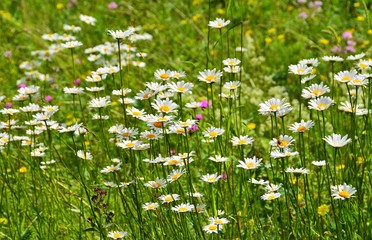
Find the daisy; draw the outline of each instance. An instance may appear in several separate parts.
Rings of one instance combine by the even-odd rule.
[[[327,85],[323,85],[323,82],[319,83],[321,84],[313,84],[305,89],[302,90],[302,97],[306,99],[313,98],[315,98],[319,97],[328,92],[330,92],[330,90],[328,86]]]
[[[172,82],[168,84],[169,89],[171,92],[184,93],[190,90],[194,85],[191,83],[186,82],[186,83],[183,81],[179,81],[181,82]]]
[[[363,71],[364,70],[365,70],[369,69],[372,65],[372,61],[370,60],[363,60],[361,59],[356,65],[357,68]]]
[[[263,179],[255,180],[257,179],[254,178],[247,180],[253,184],[262,185],[264,185],[265,186],[269,184],[269,181],[266,180],[266,181]]]
[[[244,161],[239,160],[240,165],[237,165],[238,168],[242,168],[247,170],[254,169],[258,168],[261,164],[262,160],[262,158],[259,159],[254,156],[252,157],[254,158],[245,158]]]
[[[223,157],[219,155],[214,156],[216,157],[209,157],[208,159],[215,162],[225,162],[229,159],[227,157]]]
[[[197,192],[192,192],[194,193],[190,192],[186,194],[189,196],[191,196],[196,198],[200,198],[204,196],[204,194]]]
[[[159,69],[155,71],[154,76],[155,78],[159,80],[163,80],[166,81],[170,79],[171,75],[171,70],[169,70]]]
[[[344,59],[340,57],[336,56],[325,56],[321,59],[324,61],[335,62],[342,62]]]
[[[210,20],[208,26],[214,28],[222,28],[226,26],[230,23],[230,20],[226,20],[225,22],[225,19],[217,18],[215,19],[217,20],[211,21]]]
[[[158,199],[162,201],[163,204],[168,203],[174,202],[175,201],[180,200],[180,195],[176,194],[166,194],[168,195],[163,195],[158,198]]]
[[[324,160],[320,160],[322,161],[312,161],[312,163],[314,166],[321,167],[326,165],[326,161]]]
[[[230,90],[234,90],[238,88],[239,86],[240,88],[241,82],[237,81],[232,81],[230,82],[226,82],[223,86],[225,89]]]
[[[147,88],[157,93],[157,92],[161,92],[167,89],[168,87],[168,85],[163,85],[162,83],[156,82],[147,82],[146,85]]]
[[[152,107],[158,111],[164,114],[177,111],[174,109],[178,108],[178,105],[172,101],[167,98],[166,99],[166,100],[157,99],[153,100],[156,102],[151,103]]]
[[[113,239],[117,239],[124,238],[127,234],[127,232],[123,231],[112,231],[114,232],[109,232],[107,236]]]
[[[358,60],[363,58],[366,54],[362,52],[362,53],[354,55],[351,55],[346,58],[346,60]]]
[[[229,223],[229,220],[227,218],[211,217],[210,216],[209,220],[211,224],[213,224],[220,225]]]
[[[357,86],[363,86],[367,85],[369,81],[365,77],[363,74],[357,74],[353,79],[348,82],[348,85]]]
[[[33,95],[39,92],[40,87],[38,86],[31,85],[31,86],[20,88],[17,90],[19,94],[24,95]]]
[[[298,152],[294,152],[289,148],[284,148],[283,151],[277,150],[275,150],[270,152],[270,157],[275,158],[275,159],[278,158],[290,157],[295,156],[299,154]]]
[[[141,119],[145,114],[146,116],[146,112],[144,110],[140,110],[134,107],[130,107],[132,108],[127,108],[126,110],[127,114],[136,118]]]
[[[254,139],[247,136],[242,136],[242,135],[239,137],[232,137],[231,141],[234,147],[235,146],[248,145],[252,144],[254,140],[252,140]]]
[[[115,165],[108,166],[100,171],[102,173],[108,173],[117,171],[121,169],[120,167],[121,163],[119,163],[119,164],[115,166]]]
[[[313,58],[309,59],[304,59],[299,61],[299,64],[307,65],[311,66],[316,67],[319,65],[319,62],[317,58]]]
[[[79,19],[83,22],[90,25],[95,25],[96,19],[90,16],[80,14]]]
[[[141,137],[146,139],[149,140],[156,140],[162,138],[162,132],[161,132],[157,130],[145,130],[145,131],[140,133],[140,135]]]
[[[332,195],[334,198],[335,199],[339,199],[344,200],[348,198],[352,197],[352,196],[356,191],[356,189],[352,186],[345,183],[343,185],[331,186]]]
[[[173,155],[173,156],[165,158],[165,160],[163,164],[164,165],[178,165],[182,164],[183,160],[178,156],[177,155]]]
[[[295,168],[289,167],[291,168],[287,168],[286,171],[288,173],[292,173],[296,175],[299,174],[308,174],[309,170],[305,168]]]
[[[1,110],[0,111],[1,113],[5,115],[12,115],[16,113],[17,113],[21,112],[17,109],[9,108],[5,108]]]
[[[61,43],[61,47],[66,48],[72,48],[70,49],[80,46],[84,45],[79,41],[68,41],[70,42],[66,42],[62,44]]]
[[[227,66],[223,68],[224,71],[230,73],[239,73],[240,71],[240,66]]]
[[[332,135],[324,137],[323,140],[327,142],[327,143],[333,147],[339,148],[344,146],[352,141],[348,136],[347,134],[344,136],[342,138],[340,134],[338,134],[332,133]]]
[[[134,30],[133,29],[129,29],[125,31],[119,30],[108,30],[108,32],[113,38],[117,40],[122,39],[124,39],[128,37],[134,33]]]
[[[280,193],[270,192],[271,193],[267,193],[261,196],[261,199],[268,201],[273,200],[280,197],[281,195]]]
[[[214,224],[212,224],[214,223],[207,225],[203,227],[203,230],[210,234],[213,233],[217,233],[223,229],[222,225]]]
[[[135,99],[143,100],[151,98],[155,93],[155,92],[147,88],[145,90],[141,90],[140,92],[136,94]]]
[[[201,179],[205,182],[213,183],[218,181],[221,177],[221,176],[217,174],[219,173],[214,173],[216,174],[207,174],[202,176]]]
[[[124,97],[133,90],[126,88],[122,88],[124,89],[114,90],[113,89],[112,94],[116,96],[120,96]]]
[[[299,64],[295,65],[291,65],[287,68],[289,68],[289,73],[291,73],[297,75],[307,75],[311,73],[313,69],[312,67],[308,67],[307,65],[303,64]]]
[[[160,179],[158,178],[154,181],[150,181],[144,184],[144,186],[157,189],[162,188],[164,188],[167,184],[166,185],[166,180],[164,179]]]
[[[260,104],[260,109],[258,110],[260,114],[265,115],[273,114],[278,113],[279,110],[285,109],[290,107],[290,104],[288,103],[284,103],[285,101],[284,97],[283,99],[280,99],[272,98],[267,101],[263,103]]]
[[[101,97],[93,99],[88,103],[91,108],[102,108],[110,105],[111,101],[109,96],[105,96],[107,97]]]
[[[353,71],[342,71],[336,74],[334,78],[334,80],[344,83],[346,83],[354,79],[358,73],[357,72],[356,70],[351,70]]]
[[[314,126],[314,122],[311,120],[305,122],[304,120],[300,120],[302,121],[299,123],[295,122],[297,123],[292,124],[289,128],[292,132],[303,132],[307,131]]]
[[[204,204],[200,204],[195,206],[194,204],[194,210],[193,211],[197,213],[204,213],[205,211],[206,205]]]
[[[351,113],[355,113],[358,117],[360,115],[364,115],[368,114],[368,109],[363,109],[362,110],[361,105],[353,106],[349,103],[351,102],[342,102],[339,107],[338,109],[343,111]]]
[[[137,140],[131,141],[132,140],[127,140],[125,141],[116,143],[116,145],[124,149],[132,149],[137,146],[141,144],[142,142]]]
[[[142,208],[146,211],[152,210],[156,210],[159,206],[159,204],[155,202],[148,202],[150,203],[146,203],[142,205]]]
[[[214,69],[210,70],[208,69],[201,72],[199,72],[198,80],[201,81],[208,83],[213,83],[219,80],[222,76],[222,72],[218,70]]]
[[[75,87],[75,86],[71,88],[66,87],[63,89],[64,93],[73,95],[77,95],[83,93],[84,89],[80,87]]]
[[[82,159],[88,160],[92,160],[93,158],[93,156],[89,151],[85,152],[82,150],[78,150],[77,152],[77,156]]]
[[[334,103],[334,100],[327,96],[322,96],[319,98],[310,100],[309,103],[309,109],[314,109],[320,111],[326,110],[328,108]]]
[[[223,64],[227,66],[235,66],[240,64],[241,62],[239,59],[235,58],[229,58],[224,60],[223,59]]]
[[[223,134],[225,130],[220,128],[213,127],[209,127],[204,131],[203,132],[204,137],[211,138],[215,138]]]
[[[174,211],[180,213],[189,212],[193,210],[194,209],[194,205],[189,204],[187,203],[183,203],[185,204],[181,204],[177,206],[170,208]]]
[[[280,135],[278,139],[274,138],[269,143],[271,146],[276,147],[282,148],[286,148],[292,145],[292,143],[296,140],[292,137],[287,135]]]
[[[183,71],[171,71],[171,78],[177,79],[184,78],[186,75],[187,74]]]
[[[179,179],[185,172],[186,174],[186,170],[185,169],[181,169],[182,168],[178,169],[175,169],[169,174],[167,178],[168,182],[170,182],[170,183],[175,181]]]

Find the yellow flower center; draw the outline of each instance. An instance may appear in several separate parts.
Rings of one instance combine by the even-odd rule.
[[[169,78],[169,74],[165,73],[163,73],[158,76],[163,79],[168,79]]]
[[[179,87],[176,89],[180,92],[184,92],[186,90],[185,87]]]
[[[188,211],[188,208],[184,207],[179,207],[178,211],[180,212],[184,212]]]
[[[219,27],[221,27],[223,24],[220,22],[218,22],[217,25]]]
[[[208,75],[210,76],[206,76],[205,79],[206,81],[211,82],[216,80],[216,77],[212,75]]]
[[[179,133],[185,133],[185,130],[182,128],[178,128],[176,131]]]
[[[239,140],[237,144],[240,145],[247,144],[247,141],[244,139],[240,139],[242,140]]]
[[[214,182],[215,180],[215,178],[214,177],[211,177],[207,178],[207,181],[210,182]]]
[[[178,164],[178,160],[174,159],[170,160],[168,162],[169,165],[174,165]]]
[[[327,105],[323,103],[321,103],[317,105],[317,108],[322,110],[325,109]]]
[[[302,69],[298,69],[297,72],[299,74],[304,73],[304,70]]]
[[[115,233],[114,235],[113,233],[113,238],[118,239],[116,238],[121,238],[122,236],[123,235],[119,233]]]
[[[138,111],[136,111],[131,113],[135,116],[142,116],[142,113]]]
[[[154,205],[151,205],[147,206],[148,211],[149,210],[151,210],[155,209],[155,206]]]
[[[162,122],[154,122],[153,125],[154,126],[158,128],[162,128]]]
[[[344,190],[338,193],[339,195],[340,196],[344,198],[348,198],[350,195],[350,193]]]
[[[159,107],[160,111],[165,112],[169,112],[170,111],[170,107],[166,105],[161,106]]]
[[[254,163],[252,162],[248,162],[250,163],[246,163],[247,168],[253,168],[254,167]]]
[[[350,76],[345,76],[340,79],[343,81],[349,81],[350,80]]]
[[[297,131],[305,131],[308,129],[304,126],[299,126],[297,129]]]
[[[143,98],[146,99],[152,96],[151,95],[150,93],[147,93],[143,95]]]
[[[267,200],[271,200],[275,199],[275,195],[269,195],[267,198]]]
[[[317,96],[321,95],[322,93],[323,92],[318,89],[316,89],[312,91],[313,94]]]
[[[174,174],[171,178],[172,180],[176,180],[182,175],[180,173],[178,173]]]
[[[165,202],[172,202],[173,200],[172,196],[166,196],[164,199]]]
[[[209,136],[214,137],[215,137],[219,134],[217,133],[219,132],[213,131],[209,133]]]
[[[123,137],[128,137],[129,135],[129,133],[127,132],[125,132],[121,134]]]
[[[209,225],[209,230],[213,231],[217,229],[217,226],[215,225],[211,225],[210,227]]]
[[[132,146],[133,148],[135,144],[133,142],[129,142],[128,144],[127,142],[125,146],[131,148]]]
[[[362,63],[360,63],[359,66],[362,70],[363,69],[367,68],[367,65]]]
[[[278,146],[281,147],[286,147],[288,144],[288,142],[282,140],[281,142],[279,139],[278,144]]]
[[[157,137],[155,136],[157,135],[150,133],[145,136],[150,139]]]
[[[270,110],[274,111],[278,110],[278,105],[276,104],[274,104],[269,107],[270,109]]]

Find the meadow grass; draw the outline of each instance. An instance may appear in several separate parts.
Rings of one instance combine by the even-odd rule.
[[[47,1],[5,1],[0,4],[1,35],[0,88],[1,111],[0,134],[1,165],[0,239],[323,239],[371,239],[371,133],[371,70],[372,66],[370,40],[372,34],[370,1],[252,1],[248,0],[212,1]]]

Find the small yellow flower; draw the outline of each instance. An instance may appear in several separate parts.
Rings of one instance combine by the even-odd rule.
[[[370,41],[368,40],[364,40],[361,45],[362,49],[363,47],[367,47],[370,43]]]
[[[248,222],[249,225],[252,226],[253,226],[255,222],[254,219],[250,219]]]
[[[357,162],[357,164],[363,164],[364,162],[364,158],[362,157],[358,157]]]
[[[3,16],[6,20],[10,20],[12,17],[12,16],[9,12],[5,12],[3,15]]]
[[[185,19],[181,20],[181,24],[184,25],[188,24],[187,23],[187,21],[188,20]]]
[[[199,21],[199,20],[202,16],[203,15],[199,13],[195,15],[192,17],[193,22],[194,21],[195,22]]]
[[[225,14],[225,10],[220,8],[221,9],[217,9],[217,13],[221,15]]]
[[[327,79],[328,78],[324,75],[320,75],[320,80],[322,81],[326,81]]]
[[[0,220],[0,224],[4,224],[4,225],[8,224],[8,219],[7,218],[1,217]]]
[[[372,29],[369,29],[367,32],[368,35],[372,35]]]
[[[285,34],[281,34],[280,35],[279,34],[277,38],[279,41],[283,41],[285,38]]]
[[[90,145],[90,142],[89,141],[85,141],[85,145],[88,146]]]
[[[64,8],[64,4],[62,3],[57,3],[56,6],[57,9],[60,10]]]
[[[250,36],[251,35],[253,31],[250,29],[248,29],[245,33],[246,36]]]
[[[266,38],[265,39],[265,43],[271,43],[273,41],[272,38],[268,37]]]
[[[241,216],[242,214],[241,210],[240,212],[239,210],[237,213],[237,216]]]
[[[207,90],[209,92],[211,92],[211,88],[209,86]]]
[[[360,3],[358,2],[356,2],[352,5],[356,8],[360,6]]]
[[[336,168],[339,169],[344,169],[345,168],[345,164],[339,164],[339,166],[338,164]]]
[[[297,183],[297,179],[295,178],[294,177],[291,181],[292,184],[296,184]]]
[[[287,7],[287,11],[291,11],[295,8],[294,7],[290,5],[288,6]]]
[[[361,22],[365,20],[364,16],[357,16],[357,21]]]
[[[192,4],[195,5],[201,4],[200,3],[204,0],[193,0]]]
[[[270,34],[274,34],[276,31],[276,29],[274,28],[270,28],[270,30],[269,28],[267,32]]]
[[[256,128],[256,124],[252,122],[250,123],[249,123],[247,127],[248,127],[249,130],[252,130]]]
[[[11,169],[9,167],[6,171],[8,172],[6,173],[10,173],[11,171]]]
[[[19,169],[19,173],[26,173],[28,171],[26,167],[24,166],[20,168]]]
[[[317,69],[314,67],[311,72],[311,74],[316,74],[317,73]]]
[[[317,211],[320,216],[324,216],[328,213],[330,209],[329,205],[324,204],[320,206],[319,206]]]
[[[324,45],[328,45],[329,44],[329,40],[325,39],[320,39],[319,42],[320,43]]]
[[[115,106],[119,104],[117,103],[119,102],[113,101],[111,102],[111,106]]]

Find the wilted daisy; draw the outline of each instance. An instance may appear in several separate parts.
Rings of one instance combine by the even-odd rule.
[[[172,101],[167,98],[165,100],[157,99],[156,98],[152,104],[151,102],[152,107],[159,112],[166,114],[167,113],[173,112],[177,111],[174,109],[178,108],[178,105]]]
[[[292,145],[292,144],[295,140],[292,136],[284,135],[280,135],[278,139],[277,138],[273,138],[269,143],[271,146],[276,147],[283,148],[287,148]]]
[[[110,105],[111,103],[110,97],[108,96],[104,97],[101,97],[92,99],[88,104],[91,108],[102,108]]]
[[[280,197],[281,195],[280,193],[274,192],[269,192],[271,193],[267,193],[261,196],[261,199],[268,201],[276,199]]]
[[[334,76],[334,80],[344,83],[347,83],[355,78],[358,73],[356,70],[353,70],[349,71],[342,71],[338,73]]]
[[[322,96],[319,98],[310,100],[309,103],[309,109],[314,109],[320,111],[326,110],[328,108],[334,103],[334,100],[327,96]]]
[[[145,211],[156,210],[159,206],[159,204],[155,202],[148,202],[150,203],[146,203],[142,205],[142,207]]]
[[[344,146],[352,141],[348,136],[347,134],[344,136],[342,138],[340,134],[338,134],[332,133],[332,135],[324,137],[323,140],[327,142],[327,143],[333,147],[339,148]]]
[[[325,56],[321,59],[324,61],[335,62],[342,62],[344,59],[338,56]]]
[[[291,168],[287,168],[286,171],[287,173],[300,174],[308,174],[309,170],[305,168],[295,168],[289,167]]]
[[[118,40],[119,39],[124,39],[128,37],[134,33],[134,30],[133,29],[129,29],[125,31],[119,30],[108,30],[108,32],[113,38]]]
[[[166,185],[166,180],[164,179],[160,179],[158,178],[154,181],[150,181],[144,184],[144,186],[157,189],[160,188],[164,188],[167,184]]]
[[[121,163],[118,163],[120,164],[108,166],[101,170],[100,172],[103,173],[108,173],[117,171],[121,169],[120,167]]]
[[[319,83],[321,84],[313,84],[310,86],[302,90],[302,97],[306,99],[312,98],[316,98],[319,97],[328,92],[330,92],[330,90],[328,86],[327,85],[323,85],[323,82]]]
[[[208,26],[214,28],[222,28],[226,26],[230,23],[230,20],[226,20],[225,22],[225,19],[221,18],[215,18],[217,19],[213,21],[209,21]]]
[[[291,105],[289,103],[285,103],[285,99],[280,99],[272,98],[267,101],[263,103],[260,103],[260,109],[258,110],[260,114],[265,115],[273,114],[277,113],[281,110],[283,109],[290,108]]]
[[[248,169],[246,170],[254,169],[258,168],[261,164],[262,160],[262,158],[259,159],[254,156],[252,157],[254,158],[245,158],[244,161],[240,160],[239,161],[240,164],[236,166],[239,168]]]
[[[214,138],[219,136],[223,134],[224,133],[224,129],[213,127],[209,127],[204,131],[203,132],[204,137],[210,138]]]
[[[314,122],[311,120],[307,121],[301,120],[300,124],[299,122],[298,124],[297,122],[293,124],[288,128],[293,132],[303,132],[307,131],[314,126]]]
[[[60,45],[64,48],[73,48],[84,45],[80,42],[78,41],[68,41],[70,42],[66,42]]]
[[[308,66],[304,64],[299,64],[295,65],[291,65],[287,68],[289,68],[289,73],[291,73],[297,75],[307,75],[311,73],[313,68]]]
[[[219,80],[222,76],[222,72],[218,70],[214,69],[210,70],[208,69],[201,72],[199,72],[198,80],[201,81],[208,83],[213,83]]]
[[[127,234],[127,232],[123,231],[112,231],[114,232],[109,232],[107,236],[113,239],[117,239],[124,238]]]
[[[172,72],[171,74],[171,70],[170,70],[159,69],[155,71],[154,76],[155,78],[159,80],[163,80],[165,81],[170,79]]]
[[[345,183],[343,185],[331,186],[332,195],[334,198],[335,199],[339,199],[344,200],[348,198],[352,197],[352,196],[356,191],[356,189],[352,186]]]
[[[208,233],[210,234],[213,233],[217,233],[223,229],[223,226],[221,225],[210,223],[212,224],[209,224],[203,227],[203,230]]]
[[[207,174],[202,176],[201,179],[205,182],[213,183],[218,181],[221,177],[221,176],[217,174],[219,173],[213,173],[215,174]]]
[[[163,204],[168,203],[174,202],[175,201],[180,200],[180,195],[178,194],[166,194],[168,195],[163,195],[159,197],[159,200],[161,200]]]
[[[252,144],[254,140],[252,140],[254,139],[247,136],[242,136],[242,135],[238,137],[232,137],[231,141],[234,147],[235,146],[248,145]]]
[[[193,210],[194,209],[194,205],[186,203],[182,204],[181,204],[177,206],[170,208],[174,211],[180,213],[189,212]]]
[[[229,159],[227,157],[223,157],[219,155],[214,156],[216,157],[209,157],[208,159],[213,161],[216,162],[225,162]]]

